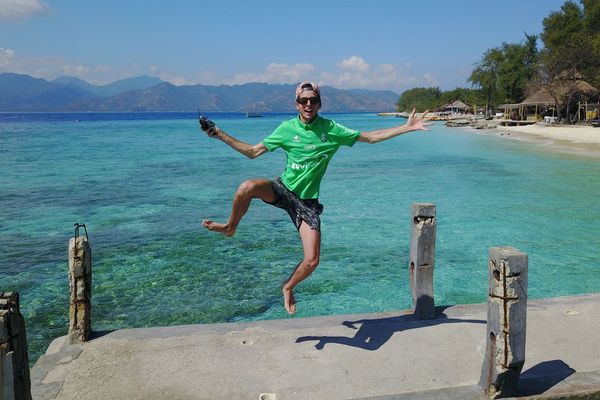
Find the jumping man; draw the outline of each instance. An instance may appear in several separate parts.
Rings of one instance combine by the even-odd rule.
[[[233,236],[242,218],[247,211],[252,200],[256,198],[288,212],[299,233],[303,247],[304,258],[295,268],[282,287],[285,309],[290,315],[296,312],[296,304],[293,293],[293,288],[312,273],[319,263],[321,239],[320,226],[320,215],[324,208],[318,201],[320,184],[329,162],[341,145],[352,146],[358,141],[372,144],[392,138],[411,131],[428,130],[429,118],[425,118],[426,112],[420,117],[416,117],[414,109],[404,125],[364,132],[349,129],[333,121],[319,116],[318,112],[321,106],[320,90],[316,83],[309,82],[301,82],[296,89],[296,105],[299,115],[280,124],[275,131],[260,143],[252,145],[237,140],[216,126],[205,128],[206,135],[220,140],[247,157],[253,159],[280,147],[287,153],[287,164],[282,176],[273,180],[259,179],[247,180],[241,184],[234,195],[232,209],[227,223],[219,223],[205,219],[202,224],[208,230],[221,233],[229,237]]]

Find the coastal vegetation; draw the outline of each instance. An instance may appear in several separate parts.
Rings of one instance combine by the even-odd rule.
[[[442,91],[438,88],[416,88],[403,92],[397,104],[398,111],[407,111],[412,103],[416,106],[418,111],[436,108],[455,100],[460,100],[471,105],[484,105],[488,113],[492,113],[499,104],[512,104],[521,102],[528,96],[543,89],[554,99],[554,107],[560,119],[572,122],[580,101],[591,99],[597,100],[597,93],[590,95],[589,84],[600,88],[600,2],[596,0],[582,0],[578,2],[567,0],[560,9],[549,14],[543,21],[543,30],[539,36],[525,33],[525,38],[519,43],[505,43],[485,51],[480,60],[476,62],[468,80],[472,85],[471,89],[458,88],[450,91]],[[585,82],[587,90],[582,90],[582,82]]]
[[[429,88],[421,87],[417,87],[403,92],[397,103],[397,107],[398,111],[410,111],[414,106],[418,112],[422,112],[426,110],[432,110],[437,108],[444,104],[447,104],[457,99],[459,99],[468,104],[474,105],[479,104],[484,105],[484,103],[481,89],[458,88],[447,91],[443,91],[438,87]]]
[[[495,105],[502,103],[515,103],[520,101],[524,98],[529,84],[537,77],[539,66],[539,53],[537,49],[537,36],[525,34],[526,37],[524,43],[504,43],[498,47],[486,50],[481,60],[477,63],[469,78],[470,82],[476,87],[480,88],[484,97],[487,108],[492,111]]]

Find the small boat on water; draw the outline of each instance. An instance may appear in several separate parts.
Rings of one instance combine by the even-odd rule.
[[[263,117],[263,115],[259,113],[251,112],[246,112],[246,117],[249,118]]]

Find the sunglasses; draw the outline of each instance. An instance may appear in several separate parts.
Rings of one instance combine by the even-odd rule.
[[[297,97],[296,102],[302,105],[306,105],[310,100],[311,104],[317,104],[321,102],[321,101],[320,97],[316,96],[314,97]]]

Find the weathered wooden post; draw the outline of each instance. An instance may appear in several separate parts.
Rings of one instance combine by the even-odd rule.
[[[91,293],[92,271],[92,257],[86,228],[84,224],[75,224],[75,235],[69,242],[68,258],[70,293],[69,330],[68,335],[70,343],[80,343],[89,340],[91,333]],[[85,231],[85,236],[79,236],[79,227],[83,227]]]
[[[528,255],[510,247],[495,247],[490,249],[489,256],[489,290],[487,320],[487,337],[486,352],[481,372],[480,385],[491,398],[511,396],[515,394],[518,380],[525,361],[526,320],[527,305]]]
[[[436,224],[436,208],[434,204],[428,203],[413,203],[411,211],[412,216],[411,221],[412,226],[411,235],[409,268],[411,292],[413,301],[412,306],[414,312],[414,316],[418,319],[435,319],[435,306],[433,288],[433,279],[435,248]]]
[[[31,400],[31,388],[27,347],[25,321],[20,312],[19,303],[19,294],[16,292],[0,292],[0,398],[3,400]]]

